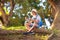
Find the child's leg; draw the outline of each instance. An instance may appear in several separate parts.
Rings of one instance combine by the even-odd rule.
[[[34,23],[33,25],[28,32],[29,32],[36,29],[38,25]]]
[[[28,31],[29,31],[31,27],[30,28],[30,23],[26,23],[25,26]]]

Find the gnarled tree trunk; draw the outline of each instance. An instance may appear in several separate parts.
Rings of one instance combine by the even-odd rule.
[[[54,8],[55,12],[54,14],[55,14],[54,20],[51,27],[53,27],[60,30],[60,0],[55,1],[57,0],[48,0],[48,1],[53,8]]]
[[[0,3],[0,10],[2,14],[1,17],[5,26],[7,26],[9,22],[9,17],[12,16],[13,11],[15,3],[14,4],[14,0],[10,0],[10,5],[11,9],[8,16],[7,14],[6,16],[6,13],[4,9],[3,9],[5,1],[3,0],[4,1],[1,0]],[[1,19],[0,18],[0,20],[1,20]]]
[[[54,20],[51,26],[52,28],[53,30],[53,28],[59,30],[60,30],[60,0],[48,0],[48,1],[53,8],[54,8],[55,12],[52,14],[55,14]],[[59,32],[55,34],[57,34],[56,38],[50,39],[53,40],[60,40],[60,31],[57,31]]]

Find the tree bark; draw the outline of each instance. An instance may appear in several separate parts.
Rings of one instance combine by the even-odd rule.
[[[4,25],[7,26],[8,25],[10,20],[9,19],[10,16],[12,16],[13,11],[15,3],[14,4],[14,0],[10,0],[10,3],[11,7],[10,5],[11,9],[9,13],[9,15],[6,15],[4,8],[3,10],[4,5],[4,2],[3,4],[1,0],[0,5],[0,10],[2,14],[2,16],[1,16],[3,20]],[[3,5],[1,5],[2,3]]]
[[[51,26],[53,30],[54,29],[59,30],[56,34],[56,38],[50,39],[53,40],[60,40],[60,0],[54,0],[56,1],[52,0],[48,0],[48,1],[53,8],[54,8],[55,12],[54,14],[55,14],[54,20]]]
[[[3,4],[4,3],[0,2],[0,10],[2,14],[1,18],[2,18],[5,26],[6,26],[8,21],[7,22],[6,14],[3,8]]]
[[[9,16],[12,16],[13,10],[15,5],[14,0],[10,0],[10,4],[11,10],[10,8]]]
[[[60,30],[60,2],[58,0],[56,4],[56,2],[52,0],[48,0],[48,1],[53,8],[54,8],[55,12],[54,14],[55,14],[54,20],[51,27],[55,28]],[[58,3],[58,4],[57,5],[57,3]]]

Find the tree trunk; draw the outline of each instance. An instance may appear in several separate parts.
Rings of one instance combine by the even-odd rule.
[[[51,14],[54,19],[56,13],[53,7],[51,7]]]
[[[1,20],[2,20],[5,26],[6,26],[8,22],[7,19],[6,14],[3,8],[4,4],[5,3],[0,2],[0,12],[2,13],[0,21]]]
[[[54,14],[55,14],[54,20],[51,26],[53,28],[51,29],[55,29],[59,30],[56,34],[56,38],[50,39],[53,40],[60,40],[60,0],[48,0],[48,1],[50,4],[54,9],[55,10]]]
[[[56,12],[53,23],[51,27],[55,28],[56,29],[60,30],[60,8],[56,10]],[[57,12],[57,10],[58,10],[58,11]]]
[[[11,9],[9,15],[6,15],[6,13],[4,9],[3,10],[4,5],[4,2],[3,4],[1,0],[0,5],[0,10],[2,14],[1,19],[2,17],[1,21],[2,19],[5,27],[6,26],[8,25],[10,20],[9,19],[10,16],[12,16],[13,10],[15,5],[14,0],[10,0],[10,5]],[[1,5],[2,3],[3,5]]]
[[[60,30],[60,0],[56,1],[52,0],[48,0],[48,1],[53,8],[54,8],[55,12],[54,14],[55,14],[54,20],[51,27],[53,27]]]

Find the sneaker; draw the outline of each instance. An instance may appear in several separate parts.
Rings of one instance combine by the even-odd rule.
[[[36,33],[32,32],[25,32],[22,34],[26,35],[30,34],[34,35]]]

